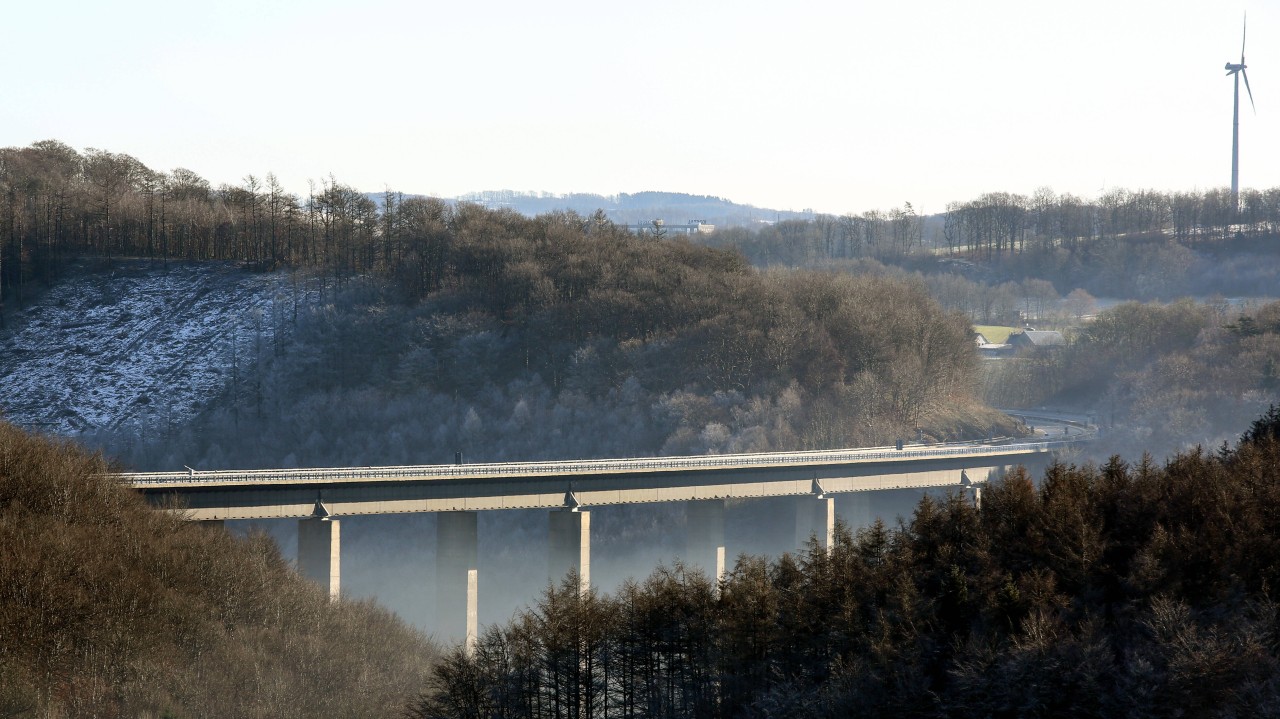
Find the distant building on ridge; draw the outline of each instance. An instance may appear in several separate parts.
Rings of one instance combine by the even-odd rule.
[[[624,225],[626,229],[632,233],[641,235],[654,234],[660,230],[664,235],[682,235],[709,234],[715,231],[715,225],[707,223],[701,220],[689,220],[687,224],[679,225],[667,224],[662,220],[658,219],[648,223]]]

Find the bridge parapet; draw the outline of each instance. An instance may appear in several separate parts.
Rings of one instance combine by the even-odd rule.
[[[680,472],[758,468],[897,462],[926,459],[1027,455],[1058,451],[1091,440],[1094,435],[1084,432],[1058,440],[1033,442],[996,441],[985,443],[952,443],[933,445],[907,445],[901,451],[893,447],[744,454],[590,460],[373,467],[246,470],[224,470],[118,474],[119,479],[139,489],[220,485],[379,482],[391,480],[476,479],[499,477],[513,478],[559,476],[597,476],[602,474]]]
[[[1088,435],[1075,435],[1055,441],[933,445],[909,445],[902,450],[890,448],[656,458],[391,467],[124,474],[118,478],[160,505],[184,507],[187,518],[198,520],[297,518],[308,517],[319,498],[335,516],[562,507],[567,492],[571,490],[583,506],[800,495],[810,493],[813,480],[822,480],[827,492],[838,493],[891,489],[959,486],[965,469],[972,481],[983,482],[993,468],[1018,464],[1086,441]]]

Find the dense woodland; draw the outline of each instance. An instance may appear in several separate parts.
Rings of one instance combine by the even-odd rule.
[[[756,228],[727,228],[707,237],[707,243],[736,248],[758,266],[829,267],[856,272],[866,269],[868,260],[924,274],[933,281],[968,280],[981,292],[1014,293],[1027,281],[1046,281],[1061,296],[1078,288],[1098,297],[1144,300],[1170,300],[1187,296],[1273,295],[1280,279],[1280,188],[1241,191],[1241,209],[1233,214],[1229,190],[1168,193],[1114,189],[1093,200],[1055,193],[1047,187],[1030,196],[992,192],[970,201],[951,203],[942,215],[919,216],[908,203],[901,208],[841,216],[819,215],[810,220],[791,220]],[[998,297],[986,302],[978,321],[993,321],[992,308],[1006,303]]]
[[[214,190],[188,170],[156,174],[128,156],[45,143],[0,154],[7,196],[3,272],[14,299],[68,268],[71,257],[144,257],[192,260],[233,259],[258,268],[288,267],[292,275],[289,312],[276,312],[270,346],[245,337],[249,371],[231,378],[227,398],[195,427],[144,428],[143,437],[109,437],[102,443],[134,466],[223,466],[232,460],[262,465],[440,460],[459,450],[476,459],[768,450],[884,443],[924,430],[932,438],[987,434],[995,420],[973,403],[975,357],[964,315],[940,309],[917,278],[822,272],[759,272],[734,250],[704,247],[679,239],[632,235],[602,217],[563,212],[528,218],[512,212],[386,193],[381,207],[353,189],[329,180],[303,201],[282,191],[272,177]]]
[[[1076,304],[1075,319],[1093,312],[1093,296],[1166,298],[1219,291],[1266,294],[1280,284],[1280,260],[1272,240],[1280,191],[1246,191],[1234,216],[1222,191],[1167,193],[1112,190],[1094,201],[1041,190],[1030,197],[998,192],[949,206],[942,216],[922,217],[911,207],[718,231],[695,241],[632,237],[599,214],[555,212],[530,219],[516,213],[387,192],[377,201],[330,178],[298,198],[269,175],[215,188],[189,169],[158,173],[127,155],[48,142],[0,150],[0,296],[18,304],[83,256],[236,261],[258,268],[289,267],[296,277],[288,326],[277,327],[272,355],[297,351],[272,367],[273,356],[258,357],[250,380],[229,386],[229,401],[181,448],[186,457],[218,467],[243,427],[303,405],[344,408],[319,417],[388,430],[435,461],[463,448],[472,457],[515,457],[520,426],[547,427],[547,415],[578,420],[557,426],[565,433],[598,420],[637,441],[600,449],[599,454],[751,450],[890,441],[922,425],[938,439],[990,427],[990,419],[971,412],[937,421],[943,407],[962,407],[975,382],[959,319],[939,312],[923,295],[979,324],[1044,323],[1048,309]],[[310,453],[303,447],[335,447],[332,431],[315,424],[290,435],[292,450],[254,452],[263,464],[352,461],[354,452]],[[446,430],[425,444],[411,417],[360,421],[344,409],[393,404],[390,397],[433,408]],[[1001,403],[1035,402],[1083,382],[1058,380],[1067,370],[1022,366]],[[749,265],[823,268],[823,275],[752,271]],[[126,442],[138,465],[165,461]],[[304,403],[280,397],[283,387],[302,394]],[[528,447],[559,445],[541,436]]]
[[[605,245],[566,233],[561,249],[578,243],[599,261],[586,262],[551,251],[525,250],[513,239],[518,256],[504,259],[499,273],[533,275],[535,286],[556,287],[566,266],[575,274],[574,298],[550,297],[545,306],[496,308],[487,291],[443,291],[419,302],[405,302],[396,288],[363,282],[327,292],[328,301],[304,304],[276,335],[282,343],[240,337],[245,368],[228,384],[225,396],[193,426],[125,427],[121,436],[100,436],[100,441],[133,467],[321,465],[450,461],[457,450],[475,461],[747,451],[880,444],[914,434],[917,424],[932,437],[985,434],[999,418],[972,399],[975,355],[964,316],[942,311],[917,284],[891,279],[818,273],[763,274],[744,268],[736,256],[675,242],[643,241],[625,236]],[[621,260],[643,268],[630,277],[600,278]],[[505,278],[494,293],[519,281]]]
[[[427,673],[436,653],[422,635],[386,610],[367,602],[330,603],[319,587],[297,576],[271,539],[261,534],[240,538],[159,512],[106,476],[107,462],[74,446],[29,435],[0,422],[0,659],[0,717],[383,717],[395,715]]]
[[[609,596],[579,595],[572,578],[508,625],[487,630],[473,656],[457,650],[438,665],[432,684],[410,711],[413,717],[564,717],[1127,716],[1270,716],[1280,701],[1280,608],[1272,595],[1280,577],[1280,527],[1274,509],[1280,499],[1280,413],[1274,408],[1251,427],[1236,449],[1183,454],[1158,467],[1148,457],[1134,465],[1115,458],[1101,466],[1052,466],[1036,484],[1020,469],[984,491],[979,510],[967,496],[922,501],[910,519],[892,529],[880,524],[852,535],[842,530],[829,554],[813,544],[806,554],[771,560],[743,556],[720,587],[680,567],[662,570]]]

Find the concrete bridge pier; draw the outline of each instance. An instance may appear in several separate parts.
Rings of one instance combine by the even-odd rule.
[[[723,578],[726,570],[725,531],[725,500],[716,499],[712,500],[694,500],[686,503],[686,521],[687,539],[685,559],[690,565],[702,568],[713,582],[718,584]]]
[[[578,509],[576,505],[549,512],[549,536],[548,577],[556,586],[570,570],[576,570],[579,579],[580,591],[584,594],[590,590],[590,512]]]
[[[835,516],[836,518],[834,497],[820,492],[814,494],[800,496],[795,499],[795,549],[802,549],[806,547],[810,537],[816,537],[820,547],[830,552],[834,538]]]
[[[841,500],[845,510],[840,513],[847,524],[850,532],[855,533],[860,529],[869,527],[875,522],[875,516],[871,504],[871,492],[861,491],[846,494]]]
[[[297,540],[298,566],[300,574],[326,588],[331,601],[336,601],[340,593],[340,522],[326,514],[316,515],[298,521],[298,536]]]
[[[975,475],[980,476],[982,482],[974,482],[967,470],[962,470],[961,477],[961,488],[964,490],[971,490],[973,502],[976,509],[981,510],[981,505],[983,482],[989,481],[991,475],[999,471],[1002,475],[1008,468],[990,468],[975,472]]]
[[[436,566],[437,630],[441,636],[451,640],[461,640],[468,654],[474,650],[478,635],[478,532],[477,513],[470,511],[450,511],[437,514],[437,551]]]

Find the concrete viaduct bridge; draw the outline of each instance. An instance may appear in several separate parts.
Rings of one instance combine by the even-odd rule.
[[[554,580],[575,569],[585,590],[590,584],[590,511],[591,506],[679,501],[687,504],[687,561],[719,579],[725,571],[725,512],[726,500],[794,496],[797,548],[814,535],[822,546],[830,546],[835,522],[835,494],[852,494],[855,512],[865,509],[869,491],[953,487],[973,490],[976,502],[991,473],[1007,466],[1045,461],[1051,453],[1090,438],[1085,432],[1053,441],[962,443],[819,451],[655,458],[354,468],[178,472],[121,474],[119,478],[158,506],[181,507],[188,519],[217,524],[229,519],[298,518],[298,566],[301,573],[321,583],[335,599],[340,591],[340,516],[418,512],[438,512],[436,585],[439,626],[470,644],[478,632],[477,511],[540,508],[549,509],[549,576]]]

